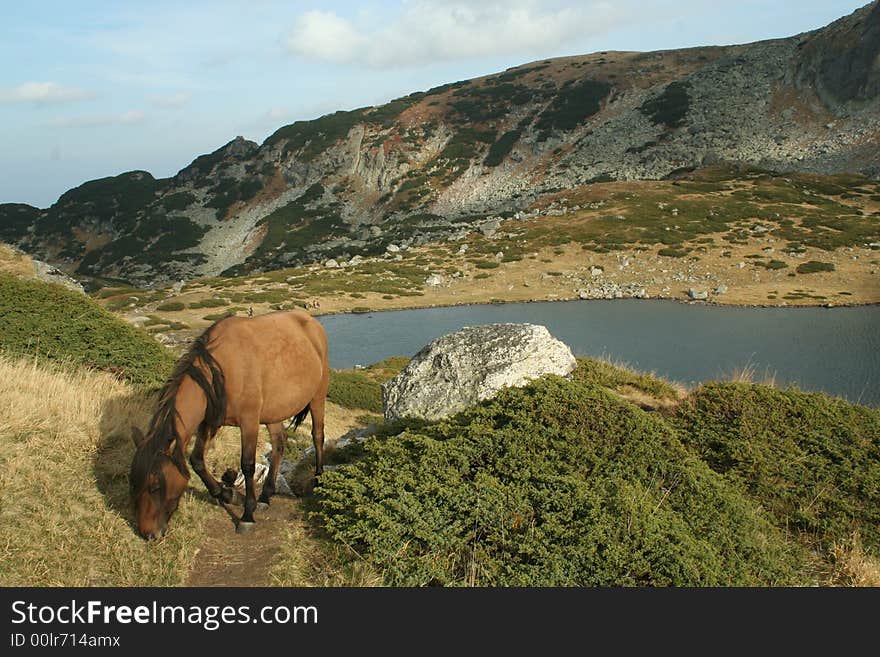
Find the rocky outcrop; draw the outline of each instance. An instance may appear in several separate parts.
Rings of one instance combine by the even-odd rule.
[[[493,397],[503,388],[524,386],[531,380],[546,374],[566,375],[576,367],[575,358],[567,346],[551,336],[546,327],[532,324],[493,324],[466,328],[460,331],[440,337],[422,349],[399,375],[382,385],[385,419],[390,421],[407,417],[434,420],[454,414]]]
[[[66,288],[80,293],[85,294],[84,287],[79,282],[68,276],[54,266],[39,260],[33,260],[35,278],[60,285]]]
[[[800,52],[794,66],[795,82],[801,87],[812,87],[829,108],[839,114],[845,111],[846,104],[854,101],[858,103],[876,101],[880,93],[880,2],[876,1],[808,36],[799,45]]]

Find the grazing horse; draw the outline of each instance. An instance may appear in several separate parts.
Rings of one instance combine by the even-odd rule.
[[[257,503],[253,482],[259,424],[266,424],[272,440],[271,465],[258,502],[267,504],[275,491],[275,481],[287,438],[282,422],[292,416],[297,427],[310,411],[316,459],[316,476],[322,473],[325,401],[329,382],[327,339],[322,325],[309,315],[298,311],[281,311],[252,318],[230,317],[218,321],[197,338],[187,353],[180,359],[162,392],[145,436],[136,428],[131,429],[136,448],[130,472],[130,489],[139,533],[147,539],[161,537],[190,480],[185,455],[192,434],[197,436],[189,461],[211,495],[223,505],[232,501],[232,489],[219,483],[206,468],[203,453],[220,426],[239,426],[241,433],[241,468],[246,484],[244,511],[235,531],[243,534],[253,528]]]

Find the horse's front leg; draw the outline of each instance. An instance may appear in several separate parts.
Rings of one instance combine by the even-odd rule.
[[[236,528],[237,533],[247,533],[253,529],[255,522],[253,514],[257,506],[254,483],[254,478],[256,458],[256,448],[259,429],[259,422],[255,418],[252,422],[241,422],[241,470],[244,476],[246,489],[243,514]]]
[[[207,470],[204,458],[205,451],[213,436],[209,435],[203,424],[198,430],[197,438],[190,456],[190,463],[203,482],[210,495],[222,503],[231,503],[233,496],[233,492],[229,486],[219,484],[211,473]]]

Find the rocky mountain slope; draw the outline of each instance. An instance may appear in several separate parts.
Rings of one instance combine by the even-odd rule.
[[[482,78],[453,83],[398,99],[386,105],[336,113],[282,127],[259,145],[239,137],[164,180],[140,170],[86,183],[66,193],[45,211],[22,204],[0,205],[0,238],[80,275],[114,277],[145,285],[182,278],[264,271],[321,260],[383,253],[390,244],[417,245],[444,238],[491,216],[509,217],[555,192],[607,180],[660,179],[682,170],[720,161],[744,162],[773,170],[880,175],[880,74],[875,63],[880,52],[880,5],[876,1],[820,30],[788,38],[744,45],[643,53],[609,52],[535,62]]]

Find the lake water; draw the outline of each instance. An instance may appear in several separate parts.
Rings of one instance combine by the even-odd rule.
[[[794,384],[806,390],[819,390],[874,406],[880,406],[880,307],[822,308],[740,308],[644,300],[580,301],[497,304],[325,316],[319,318],[329,335],[331,368],[344,368],[370,364],[394,355],[411,356],[435,338],[467,326],[504,322],[544,324],[553,336],[568,344],[576,356],[604,356],[691,386],[705,380],[724,378],[745,366],[754,370],[758,379],[771,374],[779,385]]]

